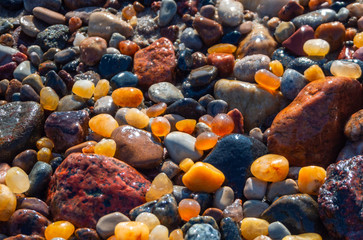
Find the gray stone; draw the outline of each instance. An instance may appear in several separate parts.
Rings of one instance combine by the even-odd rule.
[[[22,61],[24,62],[20,63],[14,71],[13,74],[14,78],[19,80],[20,81],[21,81],[28,76],[36,72],[36,68],[29,62],[31,61]]]
[[[179,224],[181,219],[180,218],[178,213],[178,209],[176,200],[172,194],[167,194],[163,196],[162,196],[153,207],[152,209],[152,213],[156,215],[158,218],[160,222],[160,224],[172,229],[176,228]]]
[[[172,84],[168,82],[159,82],[161,83],[156,83],[150,86],[148,90],[148,94],[150,99],[155,103],[164,102],[168,104],[172,103],[176,101],[184,98],[184,97],[180,90],[178,89]]]
[[[239,80],[247,82],[255,82],[254,80],[254,76],[257,71],[261,69],[269,69],[270,58],[268,56],[261,54],[256,54],[248,56],[236,61],[233,71],[234,72],[234,76]]]
[[[57,11],[60,9],[62,2],[62,0],[24,0],[24,6],[25,10],[31,13],[34,8],[37,7],[43,7],[52,10]]]
[[[222,239],[227,240],[241,240],[241,235],[239,227],[237,223],[230,218],[228,217],[222,219],[220,225],[222,237]]]
[[[193,224],[195,225],[191,226],[185,236],[185,240],[200,240],[205,239],[212,240],[220,240],[221,238],[220,233],[210,225],[208,224]]]
[[[281,222],[277,221],[276,222],[270,223],[268,227],[268,233],[269,237],[270,237],[274,240],[281,240],[286,236],[291,235],[291,233],[289,231]]]
[[[250,200],[251,199],[262,200],[265,195],[267,186],[267,182],[260,180],[254,177],[251,177],[246,180],[245,188],[244,186],[244,192],[243,192],[245,197]]]
[[[243,203],[243,213],[244,217],[252,217],[259,218],[260,216],[269,206],[266,202],[264,202],[257,200],[248,200]]]
[[[12,60],[12,55],[18,52],[19,51],[15,49],[7,46],[1,45],[0,46],[0,65],[4,65],[11,62]]]
[[[119,212],[112,212],[114,213],[110,213],[102,217],[97,221],[96,228],[97,233],[99,234],[102,239],[106,239],[113,235],[114,234],[114,230],[116,225],[121,222],[127,222],[131,220],[125,215]]]
[[[278,182],[271,183],[268,187],[267,194],[267,200],[271,202],[277,197],[279,197],[285,195],[289,195],[299,193],[299,191],[297,183],[292,179],[288,179]]]
[[[110,96],[104,96],[96,101],[94,105],[94,110],[95,114],[99,114],[104,113],[109,114],[113,116],[116,112],[118,108],[116,104],[113,101],[112,97]]]
[[[186,47],[194,50],[198,50],[202,48],[203,44],[201,39],[200,39],[199,35],[193,28],[189,27],[190,28],[186,28],[182,33],[180,37],[180,41],[185,44]]]
[[[233,27],[236,26],[241,23],[241,22],[243,18],[243,6],[240,2],[233,0],[222,0],[219,2],[218,9],[218,13],[219,19],[224,26],[229,26]]]
[[[227,186],[224,186],[217,190],[214,196],[213,205],[213,206],[222,210],[222,211],[228,206],[232,204],[234,200],[234,194],[233,189]]]
[[[52,48],[64,49],[66,47],[68,39],[69,39],[69,30],[68,26],[60,24],[56,24],[58,25],[54,25],[50,26],[43,31],[37,34],[36,42],[35,43],[40,46],[42,50],[46,51]]]
[[[308,25],[315,29],[319,26],[324,23],[336,21],[337,19],[337,15],[335,11],[331,9],[320,9],[315,11],[314,11],[295,17],[292,21],[296,28],[298,29],[302,26],[304,25]]]
[[[342,22],[346,21],[349,16],[349,10],[347,8],[343,7],[344,8],[341,8],[337,14],[337,20],[341,22]]]
[[[159,14],[159,26],[163,27],[168,25],[173,18],[176,13],[177,9],[177,6],[174,0],[162,0]]]
[[[125,116],[129,108],[122,108],[118,109],[115,116],[115,120],[118,122],[119,126],[123,125],[127,125],[127,120],[126,122]]]
[[[9,30],[10,30],[14,27],[9,20],[5,19],[1,19],[0,22],[0,34],[3,34],[9,32]]]
[[[305,86],[309,83],[302,74],[297,71],[293,69],[287,69],[284,73],[281,79],[281,82],[280,89],[283,95],[288,99],[292,101]]]
[[[59,52],[57,52],[54,56],[54,60],[56,63],[63,64],[70,62],[70,61],[74,60],[77,54],[75,50],[71,48],[68,48],[63,50]]]
[[[43,198],[46,194],[48,187],[52,174],[53,171],[51,165],[45,162],[39,161],[38,161],[33,167],[30,173],[29,174],[30,187],[28,191],[25,194],[28,196]]]
[[[23,32],[27,35],[31,37],[36,37],[37,35],[37,34],[46,29],[46,24],[41,21],[37,19],[32,15],[27,15],[20,18],[20,25],[22,29]]]
[[[119,48],[119,43],[122,41],[126,40],[126,38],[124,36],[117,32],[116,32],[112,34],[111,37],[109,41],[109,46],[117,49]]]
[[[60,99],[57,109],[57,111],[61,112],[70,111],[79,110],[83,108],[85,104],[85,100],[82,98],[76,95],[67,95]]]

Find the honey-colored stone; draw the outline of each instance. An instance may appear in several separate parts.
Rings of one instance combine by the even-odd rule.
[[[241,228],[240,226],[242,236],[247,240],[252,240],[261,235],[268,235],[268,229],[269,223],[265,220],[256,218],[252,218],[248,217],[249,218],[244,218],[241,223]]]
[[[47,226],[47,227],[45,230],[45,236],[46,240],[50,240],[54,238],[61,238],[66,239],[70,238],[73,233],[75,229],[74,225],[71,223],[67,221],[56,221],[58,222],[54,222]]]
[[[147,225],[149,229],[150,233],[157,225],[160,225],[160,222],[156,215],[155,215],[152,213],[147,212],[143,212],[138,215],[135,220],[137,222],[141,222]]]
[[[282,240],[322,240],[322,238],[319,234],[315,233],[306,233],[302,234],[296,235],[285,236]]]
[[[116,142],[112,139],[102,139],[101,141],[97,143],[94,147],[94,153],[107,156],[109,157],[113,157],[115,155],[116,149]]]
[[[325,79],[325,75],[322,69],[317,65],[313,65],[304,71],[304,76],[307,80],[311,82],[317,80],[321,79]]]
[[[115,235],[117,240],[148,240],[149,238],[149,230],[147,225],[143,223],[139,222],[121,222],[116,225],[115,230]]]
[[[273,91],[277,90],[280,86],[280,78],[275,75],[269,71],[265,69],[261,69],[256,72],[255,77],[254,77],[256,82],[262,87],[268,90],[272,90]]]
[[[17,167],[11,167],[7,172],[5,178],[5,182],[8,188],[14,193],[23,193],[27,191],[30,187],[30,184],[28,176],[21,168]]]
[[[279,77],[281,77],[282,76],[284,72],[284,68],[281,62],[277,60],[274,60],[269,63],[269,68],[272,73]]]
[[[143,99],[143,95],[141,91],[141,90],[138,89],[133,87],[123,87],[117,89],[112,93],[112,97],[115,104],[121,107],[131,107],[135,108],[139,106],[141,103]]]
[[[125,119],[128,124],[134,127],[142,129],[149,125],[149,117],[144,113],[136,108],[131,108],[133,109],[130,109],[126,112]]]
[[[286,178],[289,171],[289,163],[287,159],[283,156],[275,154],[268,154],[258,158],[252,163],[251,167],[251,171],[254,176],[260,180],[268,182],[278,182],[283,180]]]
[[[90,119],[89,124],[91,130],[104,137],[110,137],[112,132],[119,126],[117,122],[111,115],[107,114],[100,114]]]
[[[357,33],[353,39],[353,41],[354,45],[358,48],[363,47],[363,32],[359,32],[361,33]]]
[[[78,96],[83,97],[81,98],[86,98],[88,99],[92,97],[95,90],[95,87],[93,82],[89,80],[79,80],[75,82],[72,88],[72,92]]]
[[[152,118],[151,125],[151,129],[152,133],[156,135],[157,136],[166,136],[170,131],[171,127],[169,121],[164,117],[157,117],[153,119]]]
[[[343,61],[335,60],[337,61],[333,61],[330,70],[333,75],[337,77],[346,77],[350,78],[357,79],[362,75],[362,71],[359,65],[355,63],[351,62]]]
[[[40,94],[40,103],[42,107],[46,110],[48,110],[52,111],[56,110],[59,102],[59,98],[55,91],[50,87],[45,87],[41,89]]]
[[[221,44],[217,44],[211,47],[207,50],[209,54],[214,53],[227,53],[232,54],[236,51],[237,47],[231,44],[223,43],[219,43]]]
[[[166,194],[172,193],[173,191],[173,184],[170,179],[169,179],[165,173],[159,173],[154,179],[152,182],[150,189],[148,191],[145,196],[146,201],[150,201],[157,200],[161,197]]]
[[[196,149],[201,150],[208,150],[212,148],[216,145],[218,140],[218,136],[212,132],[203,132],[197,136],[195,144]]]
[[[309,56],[318,57],[323,57],[329,53],[330,47],[329,43],[326,41],[322,39],[311,39],[309,40],[308,40],[304,43],[303,48],[304,52]]]
[[[4,221],[5,222],[9,220],[11,216],[14,212],[16,208],[17,202],[16,196],[15,195],[6,185],[2,184],[0,184],[0,221]]]
[[[183,119],[185,120],[181,120],[176,123],[175,126],[178,131],[184,132],[190,134],[192,134],[194,131],[196,123],[196,120],[192,119]]]
[[[299,172],[298,181],[299,191],[302,193],[306,193],[312,195],[317,195],[319,194],[319,190],[321,186],[324,182],[326,177],[326,172],[324,168],[316,166],[308,166],[306,167],[302,167]]]
[[[42,161],[48,163],[49,163],[49,162],[52,158],[52,153],[50,149],[45,147],[44,147],[40,149],[39,150],[37,153],[37,159],[38,161]]]
[[[107,95],[109,91],[110,87],[110,85],[109,81],[105,79],[101,79],[97,84],[94,91],[94,100],[96,101],[102,97]]]
[[[189,221],[191,218],[196,217],[199,215],[201,209],[200,205],[196,200],[192,199],[184,199],[182,200],[181,200],[178,206],[178,211],[180,216],[182,220],[187,221]]]
[[[168,240],[169,232],[168,228],[162,225],[158,225],[150,232],[149,236],[149,240]]]
[[[179,165],[180,169],[185,172],[186,172],[194,165],[194,161],[193,160],[189,158],[186,158],[180,162]]]

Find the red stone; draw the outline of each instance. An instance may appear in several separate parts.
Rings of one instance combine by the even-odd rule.
[[[304,7],[299,4],[298,2],[294,1],[289,1],[286,5],[282,7],[278,14],[278,17],[283,21],[289,21],[295,17],[300,15],[303,14],[304,11]]]
[[[16,211],[15,211],[11,217],[8,222],[10,235],[24,234],[25,235],[38,235],[43,237],[44,236],[44,232],[46,228],[51,222],[45,217],[41,214],[33,210],[25,209],[20,209]]]
[[[5,93],[5,100],[9,102],[11,101],[12,97],[13,94],[19,92],[20,92],[20,88],[22,87],[22,83],[16,79],[12,79],[9,83],[8,87]]]
[[[198,7],[198,0],[180,0],[182,1],[178,1],[177,6],[177,11],[180,16],[181,16],[184,14],[189,14],[193,16],[198,12],[197,5]]]
[[[315,31],[315,38],[319,38],[325,40],[329,43],[330,47],[330,52],[332,52],[338,49],[342,46],[345,39],[345,32],[346,30],[344,26],[341,22],[333,22],[329,23],[325,23],[320,25]]]
[[[12,55],[12,61],[17,62],[15,63],[20,64],[22,62],[27,60],[27,55],[23,54],[25,53],[18,52]]]
[[[314,29],[308,25],[304,25],[301,27],[292,35],[282,43],[282,46],[286,48],[292,52],[293,53],[299,56],[304,56],[306,55],[303,49],[303,46],[306,41],[314,38]]]
[[[176,60],[172,42],[168,39],[162,37],[149,46],[136,52],[134,56],[134,72],[137,76],[139,80],[139,85],[144,88],[148,88],[150,86],[155,83],[162,82],[173,82],[174,76],[174,72],[176,65]]]
[[[233,133],[238,133],[243,134],[244,132],[244,125],[243,116],[241,112],[236,108],[235,108],[231,110],[226,114],[228,115],[233,119],[234,123],[234,128],[232,132]]]
[[[230,75],[233,71],[235,60],[234,56],[232,54],[222,53],[211,53],[213,54],[209,54],[207,60],[208,64],[217,67],[219,76],[224,77],[226,77]]]
[[[117,211],[128,214],[131,209],[145,203],[145,195],[151,184],[140,173],[130,166],[122,161],[109,157],[93,154],[72,153],[66,158],[57,169],[53,175],[50,184],[47,201],[55,221],[60,220],[66,220],[71,222],[78,228],[85,227],[94,228],[99,218],[109,213]]]
[[[327,77],[326,80],[321,80],[313,81],[303,88],[291,104],[280,112],[275,118],[271,126],[271,132],[268,138],[268,147],[270,152],[282,155],[288,159],[291,166],[303,166],[314,165],[326,167],[331,163],[335,161],[345,142],[344,133],[344,125],[351,115],[362,108],[363,93],[361,84],[357,80],[341,77]]]
[[[8,63],[4,65],[0,66],[0,79],[12,79],[13,77],[13,73],[17,66],[17,63],[13,62],[9,62],[11,63]]]
[[[121,53],[122,54],[127,55],[133,57],[134,55],[140,48],[135,42],[128,40],[124,40],[119,43],[119,49]]]
[[[208,46],[210,46],[218,42],[221,38],[223,34],[223,29],[221,25],[215,21],[204,17],[198,16],[196,16],[193,22],[193,26],[196,31],[197,31],[204,43]]]
[[[354,51],[353,46],[344,46],[341,51],[340,54],[339,54],[337,59],[352,59],[353,57]]]

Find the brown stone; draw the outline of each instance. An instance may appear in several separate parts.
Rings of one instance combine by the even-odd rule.
[[[100,239],[95,229],[87,228],[78,228],[75,232],[75,234],[78,240],[98,240]]]
[[[233,71],[235,60],[234,56],[232,54],[222,53],[212,53],[208,55],[207,62],[210,65],[215,66],[218,70],[218,75],[221,77],[228,77]]]
[[[286,48],[292,52],[293,53],[299,56],[304,56],[306,55],[303,49],[303,46],[306,41],[314,38],[314,29],[307,25],[301,26],[298,30],[282,43],[282,46]]]
[[[350,140],[355,142],[356,141],[363,141],[363,109],[360,110],[352,115],[346,124],[344,130],[345,136]]]
[[[173,45],[169,39],[162,37],[149,46],[140,50],[134,54],[134,72],[137,76],[139,80],[139,85],[142,87],[147,88],[155,83],[162,82],[173,82],[174,76],[174,72],[176,65],[176,60]]]
[[[101,59],[102,57],[106,52],[107,46],[107,44],[106,40],[100,37],[91,37],[84,39],[80,44],[80,57],[81,61],[85,63],[86,65],[93,66],[97,64]]]
[[[201,16],[196,16],[193,22],[193,26],[194,28],[198,33],[200,37],[207,46],[210,46],[218,42],[221,38],[223,34],[223,30],[222,25],[215,21]]]
[[[50,25],[59,24],[64,24],[66,23],[66,19],[65,16],[59,13],[48,9],[43,7],[35,7],[33,10],[33,15],[37,18],[41,20],[42,20]]]
[[[358,81],[342,77],[327,77],[326,80],[320,80],[314,81],[304,87],[292,103],[278,114],[275,118],[271,126],[271,133],[268,138],[268,147],[270,152],[282,155],[288,159],[291,166],[301,166],[314,165],[326,167],[331,163],[335,161],[339,152],[344,145],[344,125],[347,120],[353,113],[362,108],[362,86]]]
[[[78,1],[70,0],[63,0],[64,4],[68,9],[73,10],[81,8],[96,6],[101,6],[107,1],[105,0],[76,0]]]
[[[336,22],[325,23],[320,25],[315,31],[315,38],[319,38],[325,40],[329,43],[330,47],[330,52],[332,52],[338,49],[342,46],[345,39],[345,32],[346,30],[344,26],[341,22],[336,21]]]
[[[350,12],[350,16],[354,16],[359,18],[359,17],[363,16],[363,3],[354,2],[356,3],[352,3],[347,6],[347,8],[349,11]]]
[[[233,119],[234,123],[234,128],[232,132],[232,133],[236,133],[243,134],[244,132],[244,125],[243,116],[241,112],[236,108],[235,108],[231,110],[226,114],[228,115]]]
[[[289,21],[295,17],[300,15],[303,14],[304,10],[304,7],[299,4],[299,3],[295,1],[291,1],[286,4],[286,5],[282,7],[278,14],[279,18],[283,21]]]
[[[18,154],[14,159],[12,163],[12,166],[16,166],[21,168],[22,169],[28,174],[29,174],[34,165],[37,161],[37,153],[36,151],[32,149],[28,149]]]
[[[37,235],[44,236],[44,232],[46,228],[51,222],[45,217],[41,214],[33,210],[25,209],[20,209],[16,211],[15,211],[11,217],[8,222],[10,235],[24,234],[27,235]]]
[[[223,211],[218,208],[209,208],[205,210],[202,216],[209,216],[213,218],[214,218],[214,220],[218,223],[222,220],[223,216]]]
[[[2,240],[45,240],[45,238],[38,235],[34,235],[30,236],[22,234],[18,234],[18,235],[5,238]]]
[[[12,95],[15,93],[20,92],[21,86],[22,88],[22,83],[16,79],[12,79],[9,83],[8,87],[5,93],[5,100],[9,102],[12,100]]]

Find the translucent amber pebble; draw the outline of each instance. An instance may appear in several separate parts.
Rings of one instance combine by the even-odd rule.
[[[57,109],[59,101],[59,98],[55,91],[50,87],[45,87],[41,89],[40,94],[40,103],[43,108],[43,109],[53,111]]]
[[[44,233],[45,235],[46,240],[50,240],[57,237],[67,239],[71,237],[75,229],[74,225],[71,223],[67,221],[56,221],[58,222],[54,222],[47,226]]]
[[[21,168],[17,167],[12,167],[6,172],[5,181],[6,184],[10,190],[14,193],[23,193],[27,191],[29,189],[30,185],[29,179],[28,176]]]
[[[329,53],[330,47],[329,43],[326,41],[322,39],[312,39],[308,40],[304,43],[303,48],[304,52],[309,56],[324,57]]]
[[[283,76],[284,70],[283,66],[281,62],[277,60],[274,60],[269,63],[269,68],[272,73],[279,77]]]
[[[180,229],[176,229],[172,231],[169,236],[169,240],[184,240],[183,231]]]
[[[117,240],[115,235],[113,235],[106,240]]]
[[[280,155],[274,154],[267,154],[257,159],[252,163],[251,167],[251,171],[254,176],[259,179],[263,181],[270,182],[276,182],[284,180],[286,178],[289,171],[289,164],[288,160],[284,157]]]
[[[175,126],[176,127],[178,131],[184,132],[190,134],[192,134],[194,131],[196,123],[196,120],[192,119],[185,119],[177,122]]]
[[[94,93],[94,97],[95,101],[102,97],[107,95],[109,91],[110,87],[110,84],[108,80],[104,79],[98,81],[97,85],[96,85]]]
[[[232,118],[228,115],[223,113],[220,113],[215,116],[211,124],[211,128],[214,133],[220,136],[223,136],[228,134],[232,132],[234,128],[234,122]]]
[[[72,92],[78,96],[89,99],[90,98],[93,96],[95,89],[94,83],[92,81],[88,80],[79,80],[75,82],[72,88]]]
[[[117,89],[112,93],[112,97],[115,104],[121,107],[134,107],[134,108],[138,107],[141,103],[143,99],[143,93],[139,89],[132,87],[123,87]]]
[[[194,161],[193,160],[189,158],[186,158],[180,162],[179,165],[180,169],[185,172],[186,172],[194,165]]]
[[[116,142],[112,139],[102,139],[101,141],[97,143],[94,147],[94,153],[107,156],[109,157],[113,157],[116,151]]]
[[[218,136],[212,132],[203,132],[197,136],[195,144],[196,149],[201,150],[208,150],[214,147],[216,144],[218,140]]]
[[[256,218],[248,217],[246,218],[244,218],[241,223],[241,233],[243,237],[247,240],[252,240],[257,237],[261,235],[268,235],[268,229],[269,223],[265,220]]]
[[[359,32],[361,33],[356,34],[354,38],[353,37],[353,42],[356,47],[358,48],[363,47],[363,32]]]
[[[214,192],[221,187],[225,179],[224,175],[221,171],[210,164],[202,162],[197,162],[190,168],[188,172],[183,175],[182,181],[185,186],[192,191],[199,192],[205,192],[210,193]]]
[[[167,107],[167,104],[163,102],[160,103],[156,104],[155,104],[147,109],[146,112],[147,116],[151,118],[151,117],[155,117],[159,116],[165,112]]]
[[[304,77],[309,81],[314,81],[320,79],[325,79],[325,76],[323,70],[317,65],[313,65],[304,71]]]
[[[95,153],[95,145],[87,145],[87,146],[82,148],[82,153]]]
[[[111,115],[107,114],[99,114],[90,119],[89,124],[89,128],[90,126],[91,130],[100,135],[104,137],[110,137],[112,132],[119,126],[117,122]]]
[[[36,146],[38,150],[44,147],[50,149],[51,151],[54,147],[54,144],[52,140],[46,137],[44,137],[40,138],[36,143]]]
[[[5,185],[4,184],[0,184],[0,221],[4,221],[2,222],[8,221],[11,216],[14,212],[16,208],[17,202],[15,194]]]
[[[207,114],[202,116],[198,119],[198,122],[201,122],[207,124],[210,128],[212,123],[212,122],[214,118],[210,115]]]
[[[156,135],[157,136],[165,136],[169,133],[171,128],[170,123],[165,117],[157,117],[153,119],[152,118],[151,125],[151,129],[152,133]]]
[[[153,180],[149,190],[148,191],[145,196],[147,202],[159,199],[161,197],[166,194],[172,193],[173,191],[173,184],[171,180],[169,179],[165,173],[159,173]]]
[[[44,147],[40,149],[37,153],[37,160],[40,161],[44,162],[49,163],[52,158],[52,153],[50,149],[48,148]]]
[[[281,240],[322,240],[322,238],[319,234],[315,233],[305,233],[304,234],[296,235],[292,235],[286,236]]]
[[[149,230],[147,225],[141,222],[135,222],[129,221],[131,222],[122,222],[117,224],[115,228],[115,235],[117,240],[148,240],[149,238]]]
[[[147,225],[150,232],[158,225],[160,225],[160,222],[158,218],[153,213],[143,212],[138,215],[135,220],[137,222],[141,222]]]
[[[231,44],[223,43],[219,43],[221,44],[217,44],[207,49],[209,54],[214,53],[227,53],[232,54],[236,51],[237,47]]]
[[[137,25],[138,21],[136,16],[133,16],[129,21],[129,23],[134,29]]]
[[[178,211],[180,216],[182,220],[187,221],[189,221],[191,218],[196,217],[199,215],[201,209],[200,205],[196,200],[192,199],[184,199],[182,200],[181,200],[178,206]]]
[[[127,55],[133,57],[134,55],[140,48],[135,42],[128,40],[124,40],[119,43],[119,49],[122,54]]]
[[[271,90],[277,90],[280,86],[280,78],[275,75],[269,71],[265,69],[259,69],[255,74],[254,78],[256,82],[257,83],[262,87]]]
[[[319,190],[322,184],[324,183],[326,175],[326,172],[324,168],[316,166],[308,166],[306,167],[302,167],[299,172],[298,180],[298,184],[300,192],[305,193],[312,195],[317,195],[319,194]]]
[[[169,232],[168,228],[162,225],[158,225],[150,232],[149,236],[149,240],[168,240]]]
[[[125,115],[125,119],[128,124],[137,128],[141,128],[140,129],[147,127],[149,123],[149,118],[146,114],[139,110],[135,108],[131,108],[133,109],[129,109]]]
[[[122,17],[127,20],[129,20],[134,16],[136,16],[136,12],[133,6],[131,5],[129,5],[125,7],[122,10]]]
[[[336,60],[337,61],[333,61],[333,62],[330,69],[331,73],[335,76],[342,77],[346,77],[350,78],[357,79],[362,75],[362,71],[359,65],[355,63],[351,62],[342,61]]]

